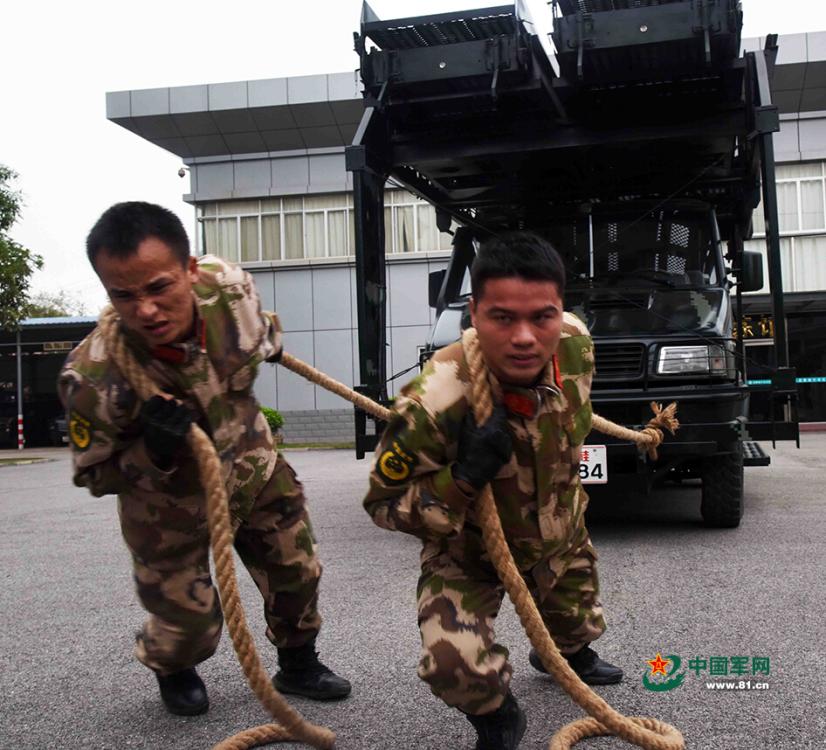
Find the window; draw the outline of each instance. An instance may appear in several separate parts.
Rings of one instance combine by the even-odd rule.
[[[450,250],[452,237],[449,233],[440,233],[436,225],[436,211],[430,204],[406,191],[399,189],[387,189],[385,193],[385,248],[387,253],[428,252]],[[457,226],[453,222],[452,231]]]
[[[240,220],[240,260],[243,262],[256,261],[259,259],[258,254],[260,244],[259,233],[259,217],[241,217]]]
[[[237,219],[233,217],[229,219],[222,218],[218,219],[218,255],[232,261],[238,261],[238,240]]]
[[[198,206],[199,250],[233,261],[250,262],[349,257],[355,256],[355,226],[352,194],[347,193],[202,203]],[[452,236],[438,231],[435,210],[430,204],[401,189],[386,189],[385,194],[385,249],[387,253],[406,253],[450,250]]]
[[[778,182],[776,187],[778,204],[778,215],[780,230],[782,232],[797,231],[799,228],[798,203],[797,196],[797,182]]]
[[[802,180],[800,184],[800,198],[801,230],[823,230],[826,225],[826,218],[824,210],[824,185],[823,180]]]
[[[808,162],[795,164],[779,165],[776,169],[779,229],[782,236],[781,247],[783,285],[784,291],[801,291],[826,289],[826,162]],[[762,204],[753,212],[754,239],[746,243],[746,249],[759,251],[765,256],[765,224]],[[763,291],[768,291],[768,276],[764,259],[764,276],[767,281]]]
[[[812,162],[799,164],[779,165],[776,170],[779,228],[782,235],[801,232],[826,232],[826,162]],[[765,226],[762,202],[753,212],[754,234],[765,234]]]
[[[278,215],[270,215],[266,214],[261,216],[261,238],[262,260],[279,260],[281,257],[281,221],[282,217]]]
[[[303,218],[302,214],[298,213],[290,213],[285,215],[284,220],[285,224],[284,241],[284,257],[288,259],[299,259],[304,257]]]

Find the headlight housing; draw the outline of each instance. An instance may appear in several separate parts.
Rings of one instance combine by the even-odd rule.
[[[660,348],[657,363],[657,375],[682,375],[705,374],[723,376],[729,373],[729,366],[726,348],[719,345],[687,345],[683,346],[664,346]]]

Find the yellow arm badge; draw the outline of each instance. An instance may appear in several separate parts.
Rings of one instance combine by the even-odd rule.
[[[411,470],[415,463],[415,459],[401,447],[397,441],[394,441],[391,448],[384,451],[381,455],[378,462],[378,470],[380,475],[390,483],[399,483],[403,482],[410,476]]]
[[[76,412],[71,412],[68,431],[70,439],[74,447],[80,450],[84,450],[88,448],[91,442],[91,423]]]

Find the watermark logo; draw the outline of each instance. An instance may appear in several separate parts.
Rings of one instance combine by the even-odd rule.
[[[671,654],[664,658],[657,651],[656,658],[646,661],[650,669],[644,672],[642,681],[645,688],[652,691],[661,692],[671,690],[682,685],[685,678],[685,672],[680,670],[683,661],[679,656]]]
[[[683,660],[679,655],[669,654],[664,657],[658,651],[654,658],[646,660],[648,666],[644,671],[642,677],[643,686],[650,691],[663,692],[674,689],[682,685],[687,674],[692,673],[698,678],[711,679],[705,683],[707,689],[726,690],[764,690],[769,688],[768,682],[741,679],[745,676],[768,676],[771,672],[770,658],[765,656],[694,656],[687,659],[687,668],[683,668]]]

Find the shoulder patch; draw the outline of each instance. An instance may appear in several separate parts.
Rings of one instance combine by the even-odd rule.
[[[82,451],[87,450],[91,442],[91,422],[82,416],[76,411],[72,410],[70,414],[68,429],[69,436],[73,446]]]
[[[416,464],[416,460],[413,454],[403,448],[398,440],[394,440],[390,448],[383,451],[377,462],[377,473],[389,484],[400,484],[407,480]]]

